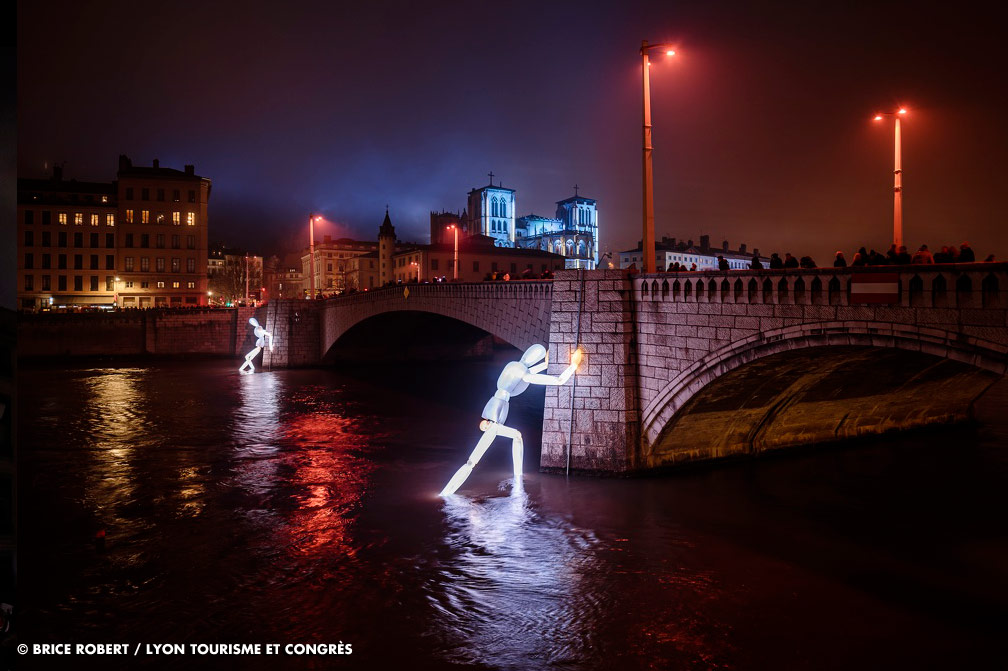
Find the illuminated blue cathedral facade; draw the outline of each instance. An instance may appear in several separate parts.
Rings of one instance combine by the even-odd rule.
[[[490,182],[485,186],[474,188],[468,192],[467,208],[460,214],[448,212],[431,213],[431,243],[448,243],[447,224],[452,221],[458,221],[462,235],[468,237],[480,236],[496,246],[543,250],[565,256],[565,268],[595,269],[598,262],[598,221],[597,204],[594,199],[579,195],[575,185],[575,195],[557,202],[554,218],[532,214],[516,217],[516,191],[494,182],[490,172]]]

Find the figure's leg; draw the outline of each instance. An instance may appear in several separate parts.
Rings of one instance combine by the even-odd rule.
[[[254,373],[254,366],[252,361],[258,354],[261,350],[261,347],[256,347],[245,356],[245,361],[239,369],[239,372],[245,372],[247,371],[242,370],[247,366],[249,370],[247,372],[250,373]]]
[[[488,448],[497,434],[499,425],[493,422],[487,422],[488,426],[484,432],[466,463],[456,472],[449,482],[441,492],[439,496],[446,496],[454,494],[467,478]]]
[[[512,438],[512,451],[514,472],[515,486],[520,488],[523,471],[523,439],[520,432],[515,429],[504,426],[499,427],[499,435]]]

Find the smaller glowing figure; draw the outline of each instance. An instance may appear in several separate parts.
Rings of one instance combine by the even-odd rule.
[[[563,386],[574,373],[582,360],[582,353],[579,347],[572,353],[570,365],[558,376],[541,374],[548,367],[548,352],[541,344],[535,344],[526,350],[519,361],[507,363],[497,382],[497,391],[484,407],[480,429],[484,433],[467,461],[454,475],[439,496],[453,495],[468,477],[497,435],[512,439],[512,449],[515,489],[521,488],[523,451],[523,441],[520,432],[504,425],[508,413],[510,397],[523,393],[530,384]]]
[[[257,338],[255,348],[245,355],[245,361],[239,369],[240,374],[247,374],[254,373],[254,366],[252,361],[262,350],[268,340],[269,349],[272,353],[274,346],[274,340],[273,335],[265,330],[253,316],[248,322],[254,327],[254,334]]]

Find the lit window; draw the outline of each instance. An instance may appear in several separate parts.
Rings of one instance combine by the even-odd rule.
[[[165,284],[163,281],[158,281],[157,284],[157,288],[164,288]]]
[[[180,212],[176,211],[175,211],[173,212],[172,213],[172,221],[175,226],[180,225],[181,220],[180,217]]]
[[[106,215],[106,225],[109,226],[114,226],[115,224],[115,215],[111,213],[107,214]]]
[[[180,288],[180,282],[178,281],[173,281],[172,284],[172,288],[174,288],[176,289]]]
[[[156,216],[156,223],[159,224],[163,224],[165,221],[165,217],[164,213],[163,213],[158,212]]]
[[[190,280],[187,284],[187,288],[190,289],[194,289],[195,287],[195,282],[191,281]]]
[[[149,223],[149,210],[142,210],[141,213],[141,222],[145,224]]]
[[[134,285],[133,281],[126,281],[125,283],[125,287],[128,288],[132,289],[134,286]]]
[[[187,212],[187,225],[190,226],[194,226],[195,224],[195,213],[191,212]]]
[[[74,221],[75,225],[82,225],[83,223],[83,214],[81,213],[74,213]]]
[[[127,223],[133,223],[133,211],[132,209],[128,209],[126,210],[125,211],[125,219]]]
[[[103,203],[107,203],[108,201],[108,197],[105,195],[104,194],[101,198],[101,202]]]
[[[62,225],[66,225],[67,223],[67,214],[63,212],[59,213],[58,214],[58,223]]]

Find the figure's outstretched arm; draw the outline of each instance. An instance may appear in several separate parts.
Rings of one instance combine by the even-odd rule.
[[[539,364],[523,377],[523,380],[531,384],[559,386],[565,384],[574,373],[580,364],[582,357],[582,353],[579,347],[571,356],[571,363],[561,374],[556,376],[543,374],[532,371],[545,364]]]

